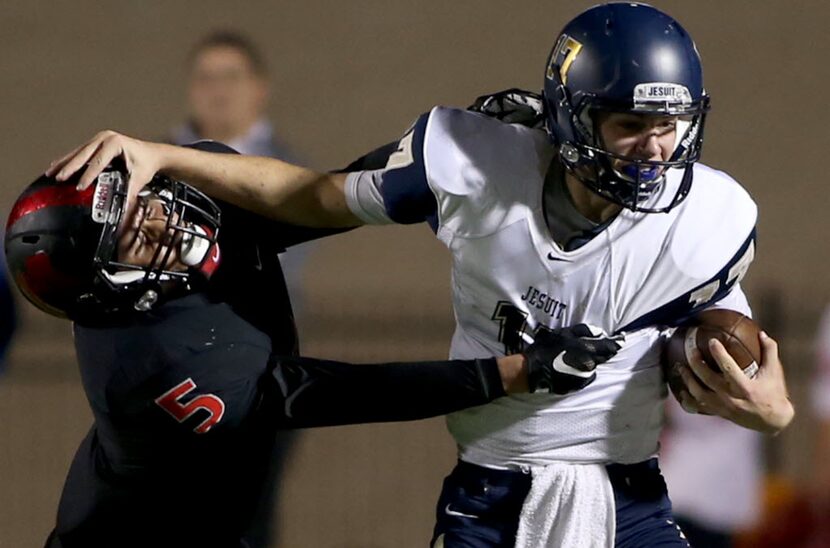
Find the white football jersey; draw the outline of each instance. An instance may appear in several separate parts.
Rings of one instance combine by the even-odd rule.
[[[542,465],[557,461],[630,463],[645,460],[656,453],[666,391],[659,364],[661,330],[714,303],[748,313],[747,304],[738,284],[753,258],[757,207],[745,191],[729,176],[699,164],[694,169],[694,183],[686,200],[668,213],[646,214],[623,210],[603,230],[580,248],[566,252],[550,236],[543,210],[543,185],[555,151],[545,133],[458,109],[438,108],[420,118],[402,140],[384,169],[349,174],[346,191],[350,209],[368,223],[427,221],[452,254],[452,297],[457,322],[450,353],[452,359],[480,358],[519,351],[522,332],[530,335],[537,326],[562,327],[585,322],[626,337],[617,356],[597,368],[597,380],[582,391],[562,396],[539,393],[504,397],[489,404],[449,415],[447,421],[464,461],[491,467]],[[682,170],[669,170],[663,192],[650,200],[670,200],[679,183]]]

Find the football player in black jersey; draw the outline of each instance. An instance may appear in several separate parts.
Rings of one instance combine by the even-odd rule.
[[[597,338],[587,325],[542,334],[524,354],[497,359],[358,365],[297,357],[294,322],[277,255],[287,246],[332,232],[278,224],[212,200],[185,184],[159,175],[138,197],[138,207],[126,211],[127,174],[115,167],[106,170],[86,191],[43,175],[23,192],[10,213],[5,245],[10,271],[21,293],[42,310],[74,321],[75,344],[85,392],[95,421],[73,460],[61,498],[56,525],[46,544],[51,547],[142,546],[251,546],[247,533],[261,499],[276,429],[425,418],[484,403],[513,391],[544,390],[563,394],[591,383],[596,365],[609,359],[619,347],[613,340]],[[554,358],[564,353],[568,371],[554,369]],[[201,147],[228,152],[215,143]]]

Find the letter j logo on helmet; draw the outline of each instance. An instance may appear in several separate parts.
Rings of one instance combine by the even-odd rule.
[[[563,84],[567,84],[567,74],[572,64],[582,49],[582,44],[566,34],[562,34],[559,38],[555,46],[549,62],[546,74],[548,79],[553,79],[557,65],[559,67],[560,79]]]

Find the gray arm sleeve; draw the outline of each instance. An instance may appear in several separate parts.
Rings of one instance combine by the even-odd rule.
[[[393,220],[388,216],[380,189],[383,170],[353,172],[347,175],[345,186],[345,195],[347,205],[351,212],[365,223],[370,225],[393,224]]]

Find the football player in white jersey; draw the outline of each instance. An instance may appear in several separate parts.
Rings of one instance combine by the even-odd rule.
[[[683,27],[668,15],[643,4],[617,3],[592,7],[566,25],[555,44],[546,65],[543,97],[546,131],[451,108],[437,108],[419,118],[381,165],[347,174],[320,173],[266,158],[222,157],[133,139],[106,131],[54,163],[47,172],[61,179],[85,168],[80,185],[89,185],[112,159],[122,155],[130,169],[133,194],[158,171],[188,182],[217,197],[283,221],[313,226],[427,222],[452,254],[452,290],[457,324],[451,347],[452,358],[471,358],[511,352],[541,328],[586,323],[625,337],[620,352],[599,368],[596,382],[567,397],[539,393],[507,398],[449,416],[448,425],[459,446],[459,463],[447,479],[438,504],[433,546],[686,546],[671,517],[671,507],[656,459],[666,389],[659,366],[660,341],[666,327],[677,325],[706,307],[723,307],[751,313],[739,283],[753,258],[757,207],[745,191],[727,174],[698,164],[708,103],[697,49]],[[683,374],[688,387],[686,408],[704,410],[757,430],[777,433],[793,418],[775,342],[762,335],[762,367],[755,379],[745,379],[720,345],[712,347],[724,376],[713,374],[698,360]]]

